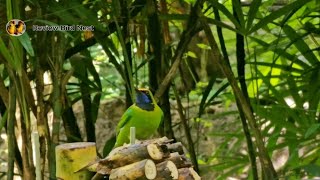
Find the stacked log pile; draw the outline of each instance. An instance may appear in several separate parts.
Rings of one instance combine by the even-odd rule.
[[[183,147],[180,142],[174,143],[165,137],[157,139],[142,141],[132,145],[126,145],[116,148],[104,159],[99,160],[89,166],[89,169],[94,170],[97,174],[91,179],[102,179],[107,177],[111,180],[145,179],[160,180],[168,180],[172,179],[181,180],[201,180],[200,176],[193,170],[191,162],[186,157],[183,151]]]

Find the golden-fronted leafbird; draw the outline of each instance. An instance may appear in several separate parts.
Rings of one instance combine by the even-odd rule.
[[[149,138],[153,134],[156,132],[163,118],[163,113],[161,109],[157,104],[150,90],[141,88],[136,90],[136,102],[132,105],[126,110],[117,126],[117,136],[116,140],[115,147],[121,146],[125,143],[129,143],[130,137],[130,127],[135,127],[136,131],[136,138],[140,140]]]

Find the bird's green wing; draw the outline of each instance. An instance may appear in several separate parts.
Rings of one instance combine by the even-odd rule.
[[[161,111],[161,119],[160,124],[163,124],[164,122],[164,114],[162,110]]]
[[[121,118],[121,119],[117,126],[116,131],[117,135],[118,135],[121,129],[122,128],[128,123],[132,116],[132,109],[133,108],[129,107],[126,112],[125,112]]]
[[[161,116],[158,128],[158,131],[161,132],[163,130],[164,126],[164,114],[162,110],[160,109]]]

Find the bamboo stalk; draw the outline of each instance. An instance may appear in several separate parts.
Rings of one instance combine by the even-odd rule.
[[[41,164],[40,151],[39,134],[37,132],[33,132],[31,137],[32,139],[33,158],[36,170],[36,180],[42,180],[41,169]]]
[[[15,118],[16,100],[16,88],[14,84],[11,80],[9,92],[9,105],[8,109],[9,109],[8,115],[7,126],[8,144],[8,160],[7,179],[9,180],[13,180],[14,174],[14,156],[15,146],[14,141],[15,143],[14,130]]]

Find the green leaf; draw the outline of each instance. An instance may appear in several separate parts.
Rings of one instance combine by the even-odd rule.
[[[185,2],[189,3],[187,4],[194,5],[196,1],[196,0],[185,0]]]
[[[301,89],[297,86],[297,83],[292,76],[287,76],[288,80],[287,81],[289,91],[291,95],[292,96],[297,108],[302,108],[303,110],[303,100],[298,93],[299,92],[303,90]]]
[[[103,89],[102,88],[102,87],[99,74],[98,73],[96,70],[96,68],[94,67],[92,59],[86,58],[82,60],[86,61],[85,62],[87,70],[88,70],[93,77],[96,84],[99,90]]]
[[[81,19],[81,23],[88,26],[93,25],[95,29],[96,29],[102,32],[106,32],[106,28],[104,28],[102,24],[98,20],[97,16],[94,12],[94,11],[88,9],[79,2],[80,3],[73,1],[67,1],[70,2],[70,6],[71,6],[73,11],[77,13],[77,14]]]
[[[119,57],[120,55],[120,54],[117,47],[116,47],[114,43],[111,39],[107,38],[105,38],[101,40],[104,41],[104,42],[109,49],[115,54],[115,56]],[[101,41],[98,42],[102,43]]]
[[[135,98],[134,83],[132,73],[132,68],[129,61],[129,57],[128,52],[126,48],[125,39],[123,38],[122,31],[118,23],[117,19],[114,18],[114,21],[116,25],[117,33],[119,41],[123,50],[124,64],[126,68],[124,68],[128,71],[126,72],[128,76],[125,80],[127,88],[130,92],[130,97],[132,102],[135,102],[134,96]]]
[[[301,130],[292,123],[287,121],[286,117],[290,115],[290,108],[286,108],[281,105],[272,105],[271,107],[267,107],[253,106],[259,117],[264,118],[269,120],[277,127],[285,128],[288,132],[295,133],[296,133]]]
[[[109,58],[109,60],[115,67],[123,79],[125,80],[124,69],[123,71],[123,66],[117,61],[116,56],[118,57],[120,56],[119,53],[118,49],[115,44],[114,41],[108,38],[104,38],[104,37],[101,32],[95,32],[96,39],[98,42],[102,47],[105,52]]]
[[[301,74],[304,73],[304,70],[303,70],[296,68],[293,67],[288,65],[276,64],[265,62],[249,62],[246,64],[251,64],[259,66],[271,67],[280,69],[284,71],[291,72],[291,73],[294,72]]]
[[[34,57],[34,52],[33,47],[31,43],[30,37],[28,36],[27,32],[23,33],[22,35],[17,37],[20,42],[26,51],[30,56]]]
[[[95,88],[97,92],[94,96],[94,97],[91,104],[91,117],[93,122],[95,123],[97,119],[98,112],[100,103],[102,89],[101,80],[100,82],[100,77],[93,64],[93,62],[91,59],[87,58],[86,58],[82,60],[86,61],[85,62],[87,70],[88,70],[93,77],[94,81],[96,85]]]
[[[273,12],[264,18],[260,20],[257,24],[253,26],[247,34],[249,35],[250,34],[256,31],[270,23],[274,20],[288,13],[294,9],[296,10],[299,8],[300,8],[307,3],[311,1],[312,0],[297,0],[292,3],[287,5],[282,8],[278,9],[278,10]]]
[[[320,34],[320,28],[316,28],[315,25],[310,22],[306,22],[304,25],[304,29],[308,32],[316,34]]]
[[[267,148],[270,149],[271,149],[277,145],[277,142],[279,138],[281,135],[281,131],[282,127],[278,126],[279,127],[275,127],[275,128],[268,140],[267,144]],[[273,127],[273,125],[274,124],[270,123],[270,126]],[[264,132],[268,133],[267,131]]]
[[[116,18],[120,17],[121,12],[121,8],[120,1],[112,1],[112,15],[115,16],[116,16]]]
[[[209,0],[209,3],[213,4],[211,5],[213,6],[223,13],[235,26],[237,29],[241,29],[241,27],[238,21],[237,20],[229,10],[223,5],[216,0]]]
[[[271,78],[277,76],[279,76],[280,77],[281,75],[282,70],[279,68],[274,68],[275,65],[282,66],[281,64],[273,64],[271,67],[269,75],[271,76],[270,79],[271,86],[272,85],[278,85],[279,81],[280,83],[280,78],[275,78]],[[279,60],[278,62],[280,62]]]
[[[201,101],[199,106],[199,110],[198,117],[202,117],[201,116],[205,108],[204,106],[207,99],[207,96],[208,98],[210,92],[213,87],[214,84],[216,80],[215,76],[214,78],[213,76],[210,80],[208,85],[203,93]]]
[[[13,51],[13,53],[11,53],[13,58],[9,63],[11,64],[15,71],[17,71],[20,76],[21,74],[22,65],[23,57],[23,47],[22,47],[20,42],[19,41],[16,37],[10,37],[11,44],[10,42],[9,45],[9,49]]]
[[[6,6],[7,12],[6,10],[7,15],[7,19],[9,20],[13,19],[12,5],[12,1],[8,0],[6,0]],[[2,3],[4,3],[3,1]]]
[[[298,151],[299,149],[297,148],[297,144],[293,143],[294,144],[289,144],[289,149],[290,155],[288,159],[287,164],[292,167],[298,167],[299,165],[300,160]],[[291,145],[291,149],[290,147]]]
[[[184,21],[188,20],[189,16],[190,15],[182,14],[160,14],[159,16],[160,20],[168,20],[166,21],[179,20]],[[217,19],[208,18],[210,17],[205,17],[205,19],[208,23],[213,24],[219,27],[225,28],[238,33],[243,35],[242,31],[238,30],[231,26],[226,23],[219,21],[215,20]],[[229,13],[233,18],[238,25],[235,25],[235,26],[240,28],[240,26],[239,24],[230,12]]]
[[[7,47],[4,43],[1,37],[0,38],[0,51],[2,55],[3,55],[7,62],[8,60],[9,64],[11,62],[13,58],[10,53]]]
[[[238,33],[242,35],[243,35],[245,34],[241,31],[237,29],[236,29],[229,25],[220,21],[218,21],[215,19],[209,18],[205,18],[204,22],[205,21],[209,23],[209,24],[213,24],[222,28],[225,28]]]
[[[73,76],[77,78],[83,83],[94,88],[95,90],[99,89],[98,85],[94,83],[90,80],[88,79],[87,74],[87,64],[85,58],[86,60],[86,57],[80,56],[72,56],[70,59],[70,60],[72,67],[74,67],[75,70]]]
[[[187,54],[187,56],[194,58],[197,58],[196,54],[194,52],[190,51],[188,51]]]
[[[304,136],[304,138],[307,138],[314,134],[320,127],[320,124],[318,123],[316,124],[312,124],[307,130]]]
[[[211,48],[209,45],[201,43],[197,43],[199,44],[196,44],[199,48],[207,50],[210,50]]]
[[[274,111],[282,110],[281,111],[283,112],[279,112],[278,115],[283,115],[285,113],[289,114],[287,115],[293,118],[295,122],[302,124],[303,123],[299,116],[298,118],[297,115],[290,107],[289,107],[285,101],[283,91],[280,91],[277,89],[272,85],[271,84],[269,78],[263,75],[259,69],[256,70],[257,74],[269,88],[269,90],[273,93],[274,97],[278,100],[279,105],[277,105],[273,106],[275,110]],[[285,118],[281,123],[287,123],[285,124],[289,127],[286,127],[291,129],[291,131],[297,133],[298,131],[302,131],[302,129],[296,128],[292,123],[285,121]],[[283,119],[283,117],[278,117],[280,118],[272,118],[275,119]],[[275,121],[274,122],[274,123],[278,123],[280,122]],[[266,117],[268,119],[269,119],[267,115]],[[270,119],[272,119],[271,117]]]
[[[69,12],[69,8],[67,8],[63,6],[58,2],[54,1],[49,1],[49,4],[50,8],[48,10],[53,14],[61,19],[61,23],[66,24],[72,25],[74,24],[78,24],[79,22],[79,21],[73,14]]]
[[[309,174],[307,175],[314,176],[320,176],[320,166],[315,164],[308,164],[310,165],[306,165],[302,168]]]
[[[248,17],[246,27],[246,31],[250,31],[248,30],[250,29],[252,24],[257,12],[258,12],[258,10],[261,4],[261,0],[253,0],[251,3],[250,8],[248,13]]]
[[[205,104],[205,100],[208,98],[204,96],[203,99],[202,101],[201,99],[201,103],[199,107],[199,117],[200,117],[204,110],[218,95],[227,88],[230,84],[228,82],[224,84],[210,97],[210,98]],[[212,85],[213,87],[213,84]]]
[[[247,87],[249,97],[254,97],[258,94],[258,90],[259,90],[261,86],[263,81],[261,81],[263,80],[255,77],[255,80],[251,81],[248,86],[248,89]],[[267,67],[258,68],[262,70],[261,71],[263,75],[267,75],[268,74],[270,70],[269,66],[265,66]],[[247,64],[254,64],[252,65],[257,66],[260,67],[257,65],[261,65],[257,62],[250,62]]]
[[[320,64],[313,66],[315,68],[311,74],[310,80],[308,84],[306,85],[308,90],[309,90],[307,96],[309,100],[309,104],[310,116],[311,119],[316,119],[315,117],[318,111],[320,110],[318,109],[320,102],[320,95],[319,91],[320,87],[320,73],[319,68],[320,70]]]
[[[241,4],[240,5],[240,0],[232,0],[232,5],[235,12],[239,20],[241,28],[240,26],[240,30],[243,26],[244,27],[245,22],[244,21],[244,17]]]
[[[310,67],[311,66],[299,59],[298,58],[298,57],[287,52],[283,49],[277,46],[273,47],[272,46],[277,43],[278,39],[277,39],[273,42],[270,43],[270,44],[263,41],[254,37],[251,37],[250,35],[250,39],[254,40],[256,42],[260,45],[264,47],[267,50],[271,50],[278,55],[285,58],[293,63],[298,65],[305,69],[309,69]]]
[[[294,44],[295,46],[301,53],[310,63],[314,65],[319,62],[317,58],[314,54],[313,51],[311,51],[309,47],[306,43],[302,38],[302,36],[298,35],[296,31],[291,27],[289,25],[285,25],[283,28],[284,31],[290,39]]]

